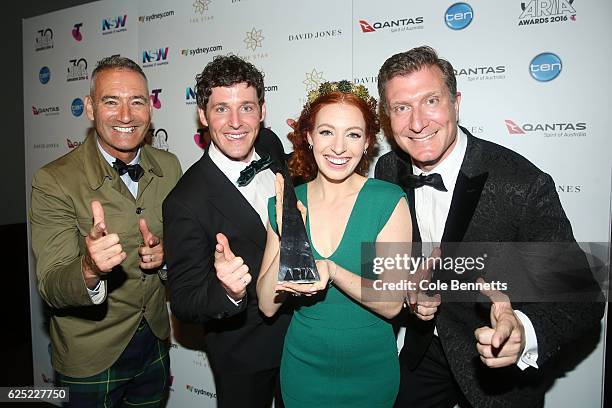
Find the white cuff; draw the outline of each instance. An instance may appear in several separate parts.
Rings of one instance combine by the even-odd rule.
[[[233,299],[233,298],[226,294],[226,295],[231,302],[236,306],[238,307],[242,303],[243,299],[241,299],[237,301]]]
[[[94,289],[91,289],[87,288],[88,293],[93,303],[97,305],[97,304],[101,304],[105,300],[106,294],[106,282],[101,280],[100,280]]]
[[[525,347],[522,354],[516,364],[521,370],[525,370],[526,368],[531,367],[538,369],[537,361],[538,355],[538,347],[536,334],[532,322],[525,314],[518,310],[514,310],[514,312],[523,325],[525,334]]]

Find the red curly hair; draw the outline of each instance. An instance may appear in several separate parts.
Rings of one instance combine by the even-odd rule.
[[[307,133],[313,130],[317,113],[325,106],[336,103],[351,105],[357,108],[361,111],[366,125],[365,130],[366,142],[368,146],[367,154],[364,154],[355,171],[361,175],[366,176],[369,170],[369,163],[377,144],[376,135],[380,129],[380,124],[377,114],[373,112],[365,101],[354,94],[335,91],[320,96],[310,104],[305,106],[294,127],[294,131],[288,134],[288,139],[292,142],[294,151],[289,162],[289,169],[292,176],[305,182],[313,180],[318,172],[318,168],[307,140]]]

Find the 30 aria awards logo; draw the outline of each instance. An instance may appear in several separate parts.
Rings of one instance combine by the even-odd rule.
[[[157,129],[153,128],[149,128],[149,132],[151,136],[151,143],[152,147],[162,150],[169,151],[168,138],[168,134],[166,130],[162,128]]]
[[[540,82],[546,82],[551,81],[557,77],[558,77],[562,70],[562,61],[556,54],[548,52],[540,53],[532,59],[529,65],[529,70],[531,77]]]
[[[185,92],[185,101],[186,105],[193,105],[197,103],[196,94],[193,88],[188,86],[187,85]]]
[[[105,18],[101,20],[102,30],[102,34],[104,35],[118,33],[127,31],[126,25],[127,19],[127,13],[126,15],[121,16]]]
[[[465,3],[455,3],[449,7],[446,11],[444,16],[446,25],[450,28],[454,30],[461,30],[469,26],[473,19],[473,12],[472,8],[469,4]]]
[[[306,87],[307,92],[317,89],[322,83],[327,80],[323,77],[323,71],[319,72],[314,67],[310,73],[306,73],[306,77],[303,83]]]
[[[532,0],[519,3],[522,11],[519,17],[519,26],[523,26],[541,24],[576,21],[576,11],[573,6],[574,0]]]
[[[250,32],[246,32],[246,36],[244,40],[246,49],[254,51],[258,48],[262,47],[262,42],[265,38],[262,34],[262,30],[257,30],[254,26]]]
[[[88,64],[86,59],[82,58],[75,58],[70,60],[67,69],[67,82],[82,80],[88,79]]]
[[[73,39],[79,42],[83,40],[83,36],[80,30],[80,29],[83,25],[83,23],[77,23],[76,25],[75,23],[71,32]]]
[[[71,106],[71,112],[73,116],[77,117],[81,116],[84,110],[84,103],[82,99],[80,98],[76,98],[72,101]]]
[[[367,20],[363,19],[358,20],[359,25],[363,33],[368,33],[386,30],[395,33],[399,32],[424,28],[423,22],[425,17],[419,16],[417,17],[404,18],[382,21],[376,21],[371,24]]]
[[[162,105],[159,95],[160,94],[162,93],[162,89],[153,89],[151,92],[150,98],[152,105],[155,109],[161,109]]]
[[[35,39],[35,51],[39,51],[53,48],[54,43],[53,40],[53,32],[51,28],[46,28],[37,31]]]
[[[46,66],[43,66],[39,71],[39,80],[41,83],[42,84],[46,84],[50,81],[51,77],[50,69]]]
[[[213,16],[205,15],[209,10],[209,6],[212,2],[212,0],[195,0],[193,4],[194,12],[195,16],[190,18],[190,23],[199,23],[209,21],[213,19]]]
[[[147,50],[143,50],[142,55],[142,68],[164,65],[168,64],[167,57],[168,59],[168,54],[169,46],[164,48],[152,49]]]

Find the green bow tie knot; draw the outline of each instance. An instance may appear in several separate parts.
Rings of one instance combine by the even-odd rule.
[[[243,187],[249,184],[254,178],[256,174],[270,167],[272,163],[272,159],[270,156],[266,156],[260,159],[252,161],[245,169],[240,172],[240,175],[237,181],[237,185],[240,187]]]

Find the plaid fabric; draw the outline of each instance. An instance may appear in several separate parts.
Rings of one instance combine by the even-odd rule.
[[[100,373],[93,376],[82,378],[75,378],[56,373],[56,382],[58,386],[69,386],[69,402],[64,406],[77,408],[139,407],[158,407],[163,405],[168,396],[169,382],[169,345],[165,342],[156,338],[143,317],[136,332],[124,351],[113,365]]]

